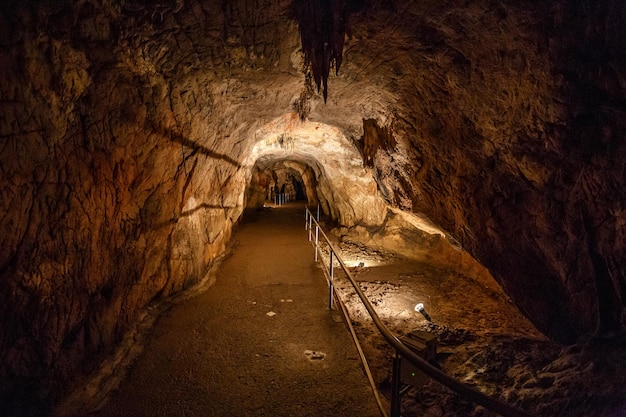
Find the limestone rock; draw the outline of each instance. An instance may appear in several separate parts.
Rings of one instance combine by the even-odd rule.
[[[584,6],[569,0],[550,2],[446,2],[373,1],[351,14],[339,76],[330,76],[328,103],[304,81],[297,21],[292,20],[289,0],[243,1],[190,1],[42,2],[5,2],[0,5],[0,376],[0,400],[8,416],[47,408],[108,355],[146,307],[203,279],[216,256],[221,255],[244,208],[258,206],[273,172],[289,173],[303,182],[308,200],[344,226],[376,228],[383,225],[390,209],[427,217],[490,271],[511,298],[544,333],[561,342],[625,331],[626,319],[624,296],[626,253],[625,190],[626,77],[625,10],[618,0],[603,0]]]

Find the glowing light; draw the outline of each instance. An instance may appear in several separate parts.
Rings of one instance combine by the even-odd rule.
[[[414,310],[422,314],[426,320],[431,321],[431,317],[429,315],[425,310],[424,305],[423,303],[418,303],[417,305],[416,303]]]

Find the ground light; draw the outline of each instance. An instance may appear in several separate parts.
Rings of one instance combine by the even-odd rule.
[[[423,303],[420,303],[416,304],[414,309],[415,311],[420,313],[429,321],[431,321],[431,317],[429,315],[425,310],[424,305]]]

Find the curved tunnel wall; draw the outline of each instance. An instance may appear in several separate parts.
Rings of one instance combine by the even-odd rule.
[[[624,6],[618,1],[498,2],[371,2],[369,8],[351,16],[352,29],[339,76],[330,78],[328,103],[304,87],[297,24],[289,18],[289,1],[269,0],[257,8],[234,0],[227,9],[212,1],[160,2],[127,1],[122,4],[42,1],[36,2],[3,2],[0,6],[0,187],[0,245],[0,318],[0,396],[7,409],[45,405],[80,376],[89,373],[133,325],[144,307],[202,279],[216,256],[221,253],[244,207],[245,191],[257,156],[248,161],[257,140],[279,133],[268,126],[293,110],[304,108],[308,126],[329,126],[355,145],[345,172],[372,172],[358,186],[377,208],[371,216],[351,206],[350,196],[332,194],[342,176],[325,173],[318,181],[329,181],[326,200],[342,203],[329,207],[344,224],[376,223],[386,203],[405,212],[424,212],[486,265],[524,312],[546,333],[560,341],[624,331],[625,323],[624,140],[625,60]],[[394,142],[367,147],[364,118],[392,131]]]
[[[328,214],[342,224],[349,227],[356,224],[371,225],[381,225],[386,215],[386,204],[379,195],[372,173],[364,166],[363,161],[355,145],[347,139],[339,129],[324,124],[298,120],[295,114],[290,113],[272,121],[255,132],[253,145],[244,162],[244,166],[251,166],[259,159],[286,159],[309,166],[314,172],[317,185],[316,194]]]
[[[311,167],[305,164],[291,160],[278,160],[261,158],[256,162],[252,172],[252,176],[246,192],[246,208],[251,209],[258,209],[264,206],[267,201],[275,201],[275,194],[280,193],[283,186],[285,187],[284,193],[289,194],[290,200],[302,201],[310,205],[316,205],[319,201],[316,193],[317,187],[317,180],[314,172]]]
[[[379,184],[397,207],[427,214],[486,266],[537,327],[554,339],[568,344],[576,339],[623,332],[626,325],[625,227],[623,219],[626,202],[624,168],[626,120],[622,104],[626,93],[625,30],[623,22],[626,15],[623,2],[564,1],[538,4],[486,3],[461,4],[447,3],[443,14],[435,5],[408,5],[401,19],[392,9],[355,24],[355,42],[344,61],[347,72],[378,64],[375,72],[388,75],[379,81],[398,94],[391,126],[398,143],[395,149],[379,148],[372,158]],[[359,27],[377,28],[377,42],[373,42]],[[363,52],[366,48],[379,59],[373,61]],[[384,30],[393,21],[394,30]]]

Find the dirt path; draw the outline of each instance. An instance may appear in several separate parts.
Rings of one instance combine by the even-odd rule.
[[[274,416],[380,416],[351,339],[338,313],[328,310],[326,282],[323,275],[314,262],[312,249],[305,238],[303,206],[289,205],[274,209],[268,209],[245,221],[233,235],[237,246],[231,256],[223,262],[215,284],[205,292],[183,303],[176,305],[160,318],[146,344],[145,349],[106,406],[95,415],[102,417],[117,416],[187,416]]]

